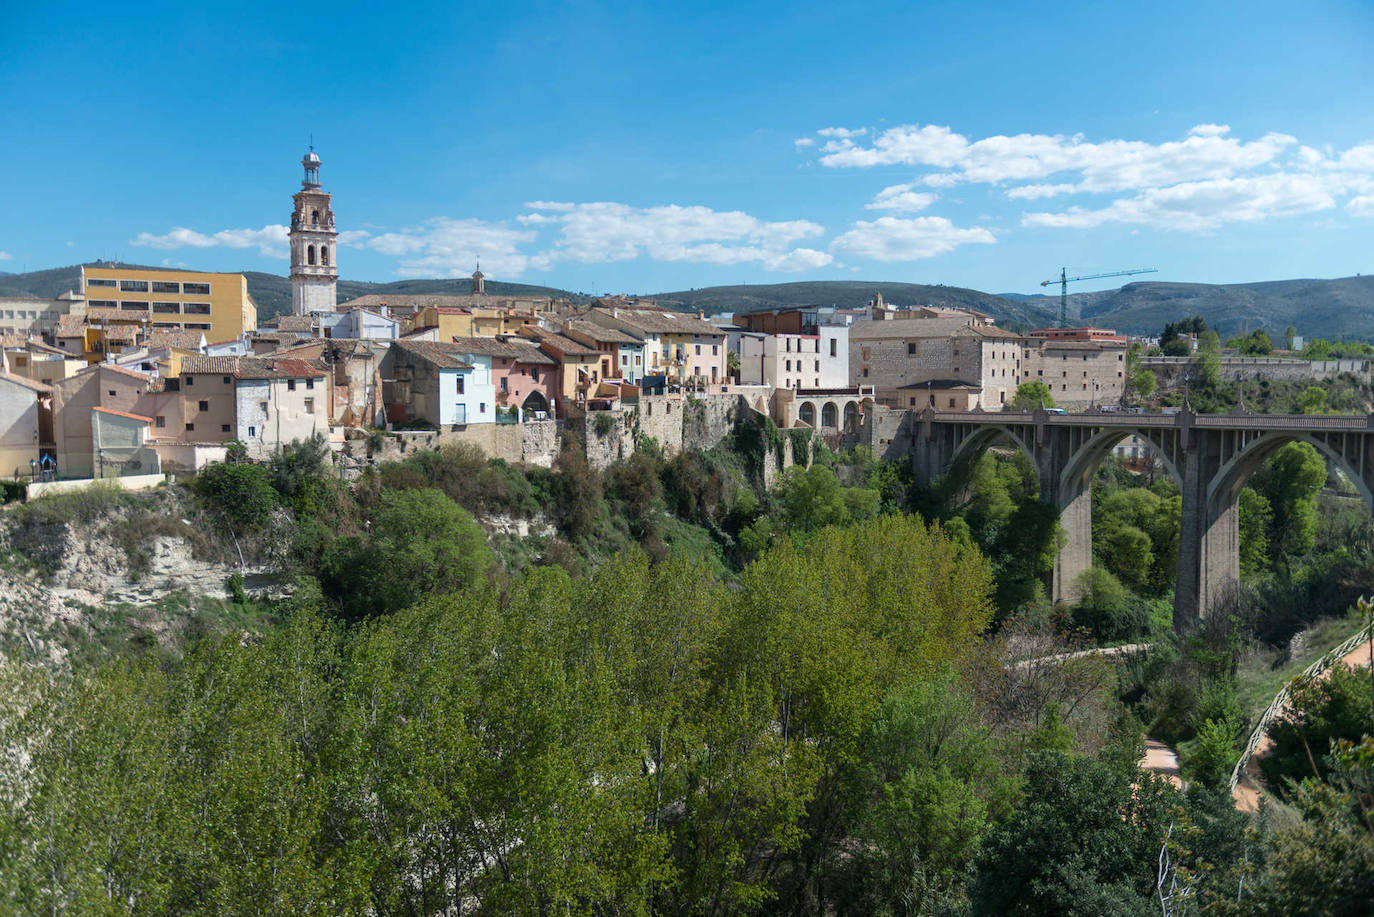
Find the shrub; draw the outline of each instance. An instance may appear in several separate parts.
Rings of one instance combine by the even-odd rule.
[[[1288,712],[1274,721],[1267,732],[1274,744],[1270,755],[1261,761],[1261,770],[1269,787],[1276,792],[1289,792],[1286,781],[1318,776],[1325,780],[1330,770],[1330,762],[1327,756],[1331,742],[1342,739],[1357,740],[1367,734],[1374,734],[1374,719],[1371,715],[1369,677],[1339,663],[1320,680],[1297,679],[1292,687],[1292,701]]]
[[[277,490],[273,487],[270,473],[264,466],[249,464],[212,464],[203,469],[198,478],[198,488],[214,508],[222,512],[234,523],[243,527],[256,527],[265,523],[279,504]]]
[[[609,413],[601,412],[595,416],[594,428],[596,435],[600,437],[604,437],[608,435],[613,431],[615,424],[613,416]]]
[[[1187,779],[1199,782],[1211,790],[1222,790],[1228,785],[1231,772],[1237,759],[1237,739],[1240,733],[1240,726],[1231,719],[1215,720],[1208,718],[1198,727],[1196,739],[1180,749],[1181,774]]]

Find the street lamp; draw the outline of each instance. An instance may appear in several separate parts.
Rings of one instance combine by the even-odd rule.
[[[38,463],[36,459],[30,458],[31,474],[31,481],[36,481],[36,471]]]
[[[104,475],[104,453],[103,448],[98,449],[99,469],[99,477],[103,479]]]

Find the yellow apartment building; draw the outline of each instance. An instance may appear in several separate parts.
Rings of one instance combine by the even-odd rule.
[[[238,339],[243,333],[257,329],[257,305],[248,293],[245,275],[236,273],[217,273],[143,268],[82,266],[81,290],[86,298],[87,311],[106,309],[148,315],[150,333],[177,331],[201,331],[210,344]]]

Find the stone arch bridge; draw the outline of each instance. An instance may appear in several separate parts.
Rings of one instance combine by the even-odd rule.
[[[974,459],[995,442],[1018,448],[1028,456],[1039,478],[1041,499],[1057,508],[1066,539],[1056,558],[1052,588],[1054,600],[1072,600],[1075,581],[1092,563],[1092,519],[1090,485],[1098,466],[1118,442],[1133,435],[1148,442],[1183,494],[1174,607],[1174,629],[1186,632],[1201,618],[1222,606],[1234,593],[1239,581],[1238,495],[1249,477],[1282,445],[1296,441],[1309,442],[1352,481],[1367,504],[1374,508],[1374,414],[1366,416],[1227,414],[1199,415],[1186,408],[1174,415],[1085,413],[1056,415],[1042,409],[1031,413],[941,412],[927,409],[913,418],[911,452],[917,478],[926,484]]]

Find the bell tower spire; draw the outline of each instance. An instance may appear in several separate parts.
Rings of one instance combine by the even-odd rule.
[[[323,191],[319,176],[320,157],[314,152],[313,143],[301,162],[304,172],[301,188],[293,197],[294,205],[289,234],[291,263],[292,307],[293,314],[302,315],[320,311],[335,311],[337,304],[337,274],[336,232],[330,194]]]

